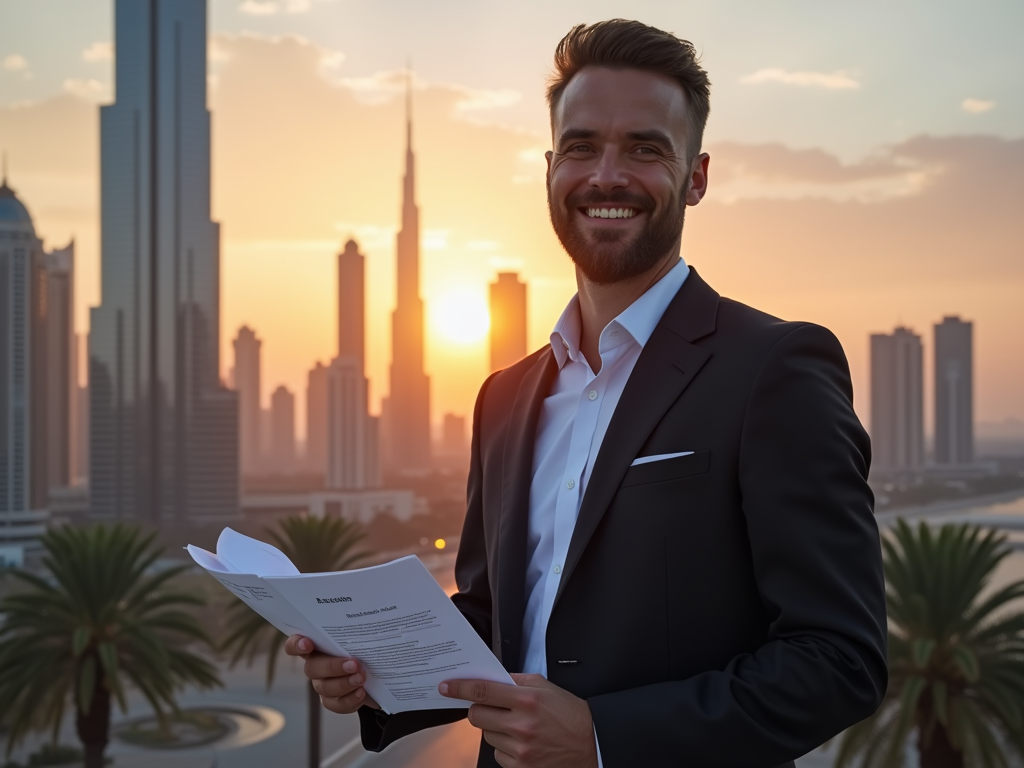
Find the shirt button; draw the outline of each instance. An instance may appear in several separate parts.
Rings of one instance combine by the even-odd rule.
[[[561,573],[561,566],[559,565],[555,565],[553,569],[553,571],[556,575]]]
[[[571,490],[575,487],[575,481],[571,479],[567,481],[566,487]]]
[[[591,390],[588,394],[589,399],[592,401],[596,399],[598,395],[598,394],[595,390]]]

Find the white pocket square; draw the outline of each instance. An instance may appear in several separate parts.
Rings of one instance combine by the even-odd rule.
[[[695,452],[691,451],[686,451],[684,452],[679,452],[646,456],[635,459],[630,466],[636,466],[648,463],[686,456],[691,455]]]

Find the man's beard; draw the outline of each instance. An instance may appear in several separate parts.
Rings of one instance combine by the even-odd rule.
[[[572,260],[588,279],[597,284],[611,284],[641,275],[653,268],[673,247],[681,236],[685,213],[685,190],[681,190],[679,195],[660,213],[654,214],[655,201],[646,195],[622,191],[607,194],[594,190],[572,194],[566,200],[564,208],[552,202],[550,182],[547,189],[550,218],[556,234]],[[598,207],[602,206],[629,207],[647,212],[649,221],[632,240],[627,240],[625,233],[611,230],[597,230],[589,237],[582,232],[574,220],[579,208]]]

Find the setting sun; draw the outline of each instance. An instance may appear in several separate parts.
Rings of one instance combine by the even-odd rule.
[[[430,308],[432,325],[435,332],[448,341],[463,344],[479,341],[486,335],[490,327],[490,318],[487,305],[482,296],[469,290],[453,290],[446,293],[438,300],[432,302]]]

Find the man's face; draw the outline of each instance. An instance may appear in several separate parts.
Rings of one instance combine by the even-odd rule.
[[[642,275],[678,249],[686,205],[698,203],[705,189],[707,155],[689,160],[686,143],[689,129],[686,98],[682,88],[669,77],[642,71],[587,67],[572,78],[552,112],[553,151],[548,153],[548,202],[553,228],[570,256],[586,277],[597,284],[612,283]]]

